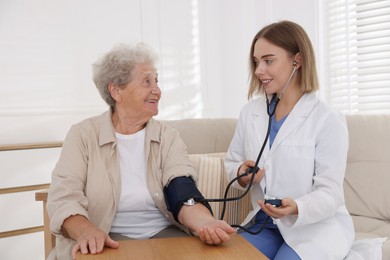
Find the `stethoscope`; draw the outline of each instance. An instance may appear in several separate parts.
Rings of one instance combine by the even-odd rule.
[[[293,70],[288,79],[282,91],[278,97],[276,93],[273,95],[274,105],[272,112],[270,101],[267,93],[265,93],[267,109],[268,118],[268,122],[267,131],[262,145],[256,160],[255,162],[255,166],[247,168],[245,172],[239,175],[230,181],[225,189],[224,198],[206,199],[200,200],[203,202],[223,202],[223,206],[220,218],[221,220],[224,218],[226,207],[226,203],[229,201],[234,201],[239,200],[246,196],[252,187],[255,174],[252,174],[250,181],[244,193],[239,196],[235,197],[227,198],[228,192],[232,184],[239,179],[252,173],[256,173],[259,169],[258,165],[269,137],[270,133],[272,118],[275,113],[277,106],[292,78],[297,69],[297,65],[296,61],[293,61]],[[230,226],[241,229],[253,235],[257,234],[261,232],[271,216],[267,216],[265,221],[260,230],[254,232],[247,229],[239,225],[233,224]]]
[[[275,98],[275,105],[273,111],[270,111],[270,102],[267,94],[265,95],[266,99],[267,107],[267,113],[270,119],[273,116],[276,110],[276,107],[281,98],[290,82],[297,68],[297,64],[296,61],[293,61],[293,70],[288,79],[282,91],[279,95],[279,96]]]

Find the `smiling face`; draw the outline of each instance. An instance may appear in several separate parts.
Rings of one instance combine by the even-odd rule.
[[[150,64],[139,64],[132,71],[132,79],[123,89],[119,88],[116,88],[111,91],[113,97],[116,101],[116,112],[122,117],[137,119],[137,121],[142,121],[146,123],[150,118],[158,114],[158,104],[161,97],[161,92],[158,83],[158,77],[157,72],[154,66]]]
[[[255,74],[259,79],[262,83],[263,87],[267,94],[273,94],[277,93],[280,94],[285,86],[293,70],[293,65],[294,57],[284,49],[275,45],[263,38],[259,38],[256,42],[254,46],[253,58],[255,62],[256,66],[255,70]],[[294,78],[290,81],[290,85],[287,89],[291,88],[294,83]]]

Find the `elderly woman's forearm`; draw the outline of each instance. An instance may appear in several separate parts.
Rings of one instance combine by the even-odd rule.
[[[190,206],[186,206],[184,205],[181,209],[178,215],[178,219],[181,224],[189,228],[191,231],[196,232],[200,229],[207,223],[215,220],[208,209],[203,204],[199,203],[195,204],[197,205]]]

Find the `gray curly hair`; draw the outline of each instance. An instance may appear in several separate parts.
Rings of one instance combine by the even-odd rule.
[[[93,64],[93,80],[102,98],[111,108],[115,109],[115,101],[112,97],[109,91],[108,86],[112,84],[122,89],[124,89],[128,83],[132,80],[132,71],[137,65],[144,64],[152,64],[154,67],[157,61],[157,56],[153,50],[147,45],[143,43],[139,43],[134,46],[123,44],[119,44]]]

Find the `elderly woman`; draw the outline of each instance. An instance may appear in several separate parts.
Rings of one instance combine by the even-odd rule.
[[[122,45],[116,47],[94,64],[94,80],[97,88],[110,109],[101,115],[87,119],[73,126],[66,137],[60,158],[52,174],[52,181],[49,191],[47,207],[51,222],[49,227],[56,236],[56,246],[50,254],[50,259],[72,259],[79,250],[83,254],[96,254],[102,252],[104,247],[118,248],[119,243],[113,240],[119,237],[130,239],[142,239],[197,234],[202,241],[208,244],[220,244],[229,239],[229,235],[236,231],[225,222],[215,219],[210,212],[207,205],[195,201],[203,198],[196,186],[197,175],[189,160],[184,144],[175,130],[151,118],[158,114],[158,104],[161,96],[155,64],[155,55],[144,43],[133,47]]]

